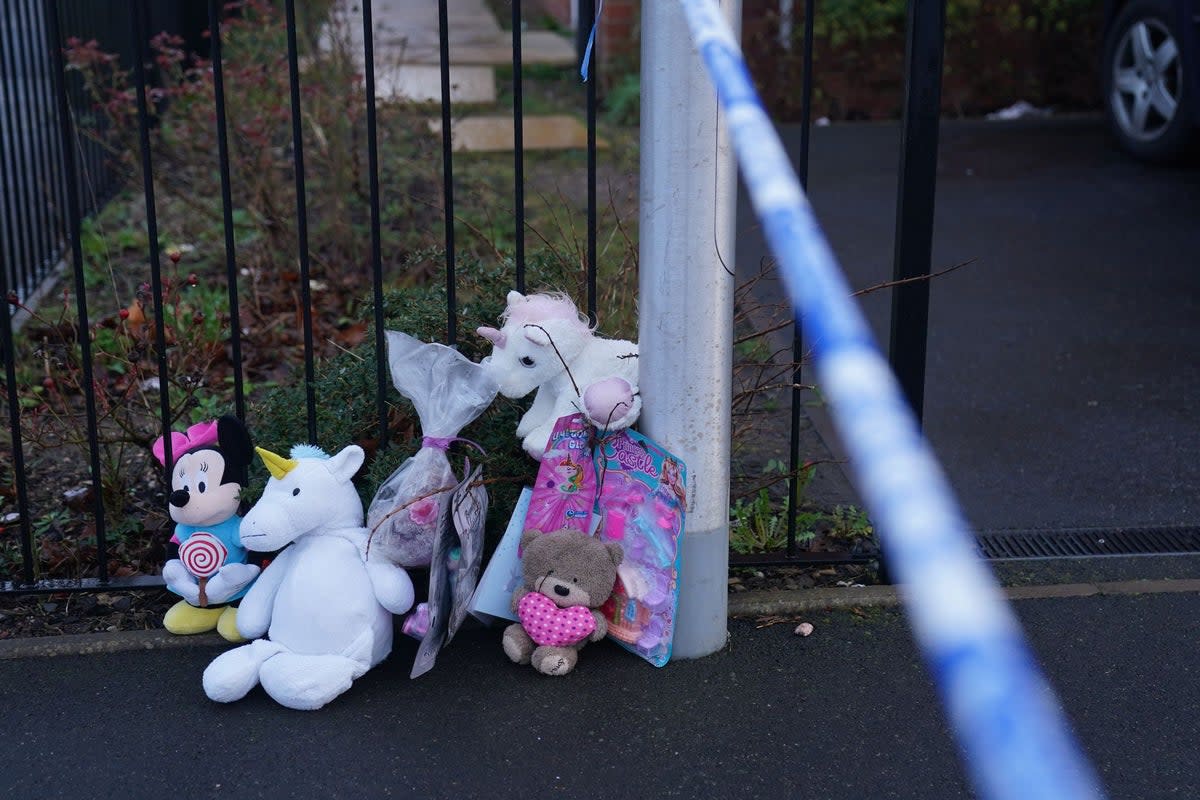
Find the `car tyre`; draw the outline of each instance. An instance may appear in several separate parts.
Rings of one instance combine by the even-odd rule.
[[[1133,0],[1124,7],[1106,36],[1102,69],[1105,106],[1114,135],[1123,149],[1140,159],[1158,162],[1172,161],[1186,154],[1193,144],[1195,99],[1197,88],[1185,67],[1178,24],[1172,4],[1167,0]]]

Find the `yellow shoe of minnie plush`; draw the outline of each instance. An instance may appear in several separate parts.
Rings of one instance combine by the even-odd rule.
[[[168,610],[163,621],[165,629],[174,634],[188,635],[212,631],[217,627],[225,608],[199,608],[191,605],[184,600],[180,600]]]
[[[244,642],[246,640],[241,635],[236,626],[236,621],[237,609],[233,606],[226,606],[219,619],[216,628],[219,634],[228,641],[234,643]]]

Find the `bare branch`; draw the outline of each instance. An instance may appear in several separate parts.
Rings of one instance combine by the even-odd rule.
[[[877,291],[907,284],[930,280],[947,274],[974,263],[977,259],[973,258],[928,275],[924,275],[903,279],[884,282],[855,291],[851,296],[860,297]]]

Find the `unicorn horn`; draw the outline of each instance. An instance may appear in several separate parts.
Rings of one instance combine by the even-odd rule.
[[[254,448],[272,476],[277,479],[281,479],[293,469],[298,466],[298,461],[294,459],[286,459],[272,452],[260,447]]]
[[[498,348],[504,348],[506,341],[506,333],[500,330],[490,327],[478,327],[476,333],[480,336],[491,342]]]

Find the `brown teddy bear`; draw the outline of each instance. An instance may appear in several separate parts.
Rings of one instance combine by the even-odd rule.
[[[503,650],[514,663],[531,664],[540,672],[549,675],[566,675],[576,666],[579,649],[589,641],[598,641],[607,634],[607,622],[597,609],[611,596],[623,554],[621,545],[604,541],[570,528],[548,533],[530,529],[523,534],[521,542],[523,583],[513,594],[512,609],[521,621],[508,626],[503,635]]]

